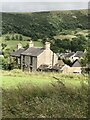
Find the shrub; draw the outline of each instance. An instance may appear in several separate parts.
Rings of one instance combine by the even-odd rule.
[[[18,35],[15,35],[15,39],[18,40],[19,39]]]
[[[19,40],[23,40],[23,39],[22,35],[19,35]]]
[[[5,38],[5,40],[10,40],[10,36],[6,35]]]
[[[9,63],[7,60],[8,59],[2,58],[2,69],[5,70],[12,70],[14,67],[13,63]]]

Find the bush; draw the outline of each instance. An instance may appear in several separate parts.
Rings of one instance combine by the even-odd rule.
[[[6,35],[8,36],[5,36],[5,40],[10,40],[10,36]]]
[[[23,40],[23,39],[22,35],[19,35],[19,40]]]
[[[12,34],[11,40],[15,40],[14,34],[13,36]]]
[[[4,43],[2,43],[1,46],[2,46],[2,50],[8,45]]]
[[[11,63],[6,59],[2,57],[2,59],[0,56],[1,66],[3,70],[10,70],[14,69],[15,65],[14,67],[14,63]]]
[[[19,38],[19,36],[17,35],[15,35],[15,39],[18,40]]]

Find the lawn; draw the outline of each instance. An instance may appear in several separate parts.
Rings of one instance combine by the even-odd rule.
[[[35,72],[30,73],[26,72],[22,72],[21,70],[13,70],[11,71],[1,71],[0,73],[2,80],[2,105],[2,114],[3,118],[86,118],[87,116],[88,104],[87,99],[88,101],[88,79],[87,75],[67,74],[55,73]]]

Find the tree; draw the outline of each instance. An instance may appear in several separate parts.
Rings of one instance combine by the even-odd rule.
[[[5,43],[4,43],[1,44],[2,50],[7,46]]]
[[[78,38],[73,38],[71,42],[71,51],[82,51],[80,50],[84,51],[86,47],[87,40],[86,39],[83,35],[79,35]]]
[[[80,62],[82,67],[85,67],[87,64],[87,60],[86,56],[82,58],[81,57]]]
[[[19,40],[23,40],[23,39],[22,35],[19,35]]]
[[[12,34],[11,40],[15,40],[14,34],[13,36]]]
[[[19,39],[18,35],[16,35],[15,38],[17,41]]]
[[[3,61],[1,62],[2,64],[0,66],[1,66],[3,70],[10,70],[14,69],[15,66],[13,61],[11,64],[10,61],[6,60],[8,59],[2,58],[0,56],[0,61]]]
[[[10,36],[6,35],[5,38],[5,40],[10,40]]]
[[[29,47],[29,43],[26,43],[28,44],[23,47],[26,49],[30,48]]]
[[[90,63],[90,40],[89,38],[87,45],[88,43],[87,48],[87,53],[86,57],[87,59],[89,65]]]
[[[13,51],[13,48],[9,47],[6,47],[3,51],[4,58],[9,58],[10,57],[10,53],[14,52]]]

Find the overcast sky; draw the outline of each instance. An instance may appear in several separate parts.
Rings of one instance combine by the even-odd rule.
[[[59,2],[55,2],[56,1],[58,1],[58,0],[52,0],[53,1],[52,3],[51,0],[49,0],[48,0],[49,2],[29,2],[29,0],[22,0],[22,2],[20,2],[20,0],[17,1],[19,2],[14,2],[18,0],[12,0],[12,3],[11,1],[10,3],[11,0],[3,0],[3,2],[0,0],[1,5],[0,3],[1,6],[2,3],[2,10],[0,6],[0,11],[1,13],[1,11],[4,12],[30,12],[43,11],[58,10],[71,10],[84,9],[88,9],[88,0],[81,0],[84,2],[82,2],[79,0],[79,2],[76,2],[78,0],[74,0],[76,1],[74,2],[69,2],[73,0],[67,0],[67,2],[61,2],[60,1],[60,0],[59,1]],[[34,1],[36,0],[32,0]],[[39,1],[41,0],[37,0]],[[64,1],[66,0],[62,0]]]

